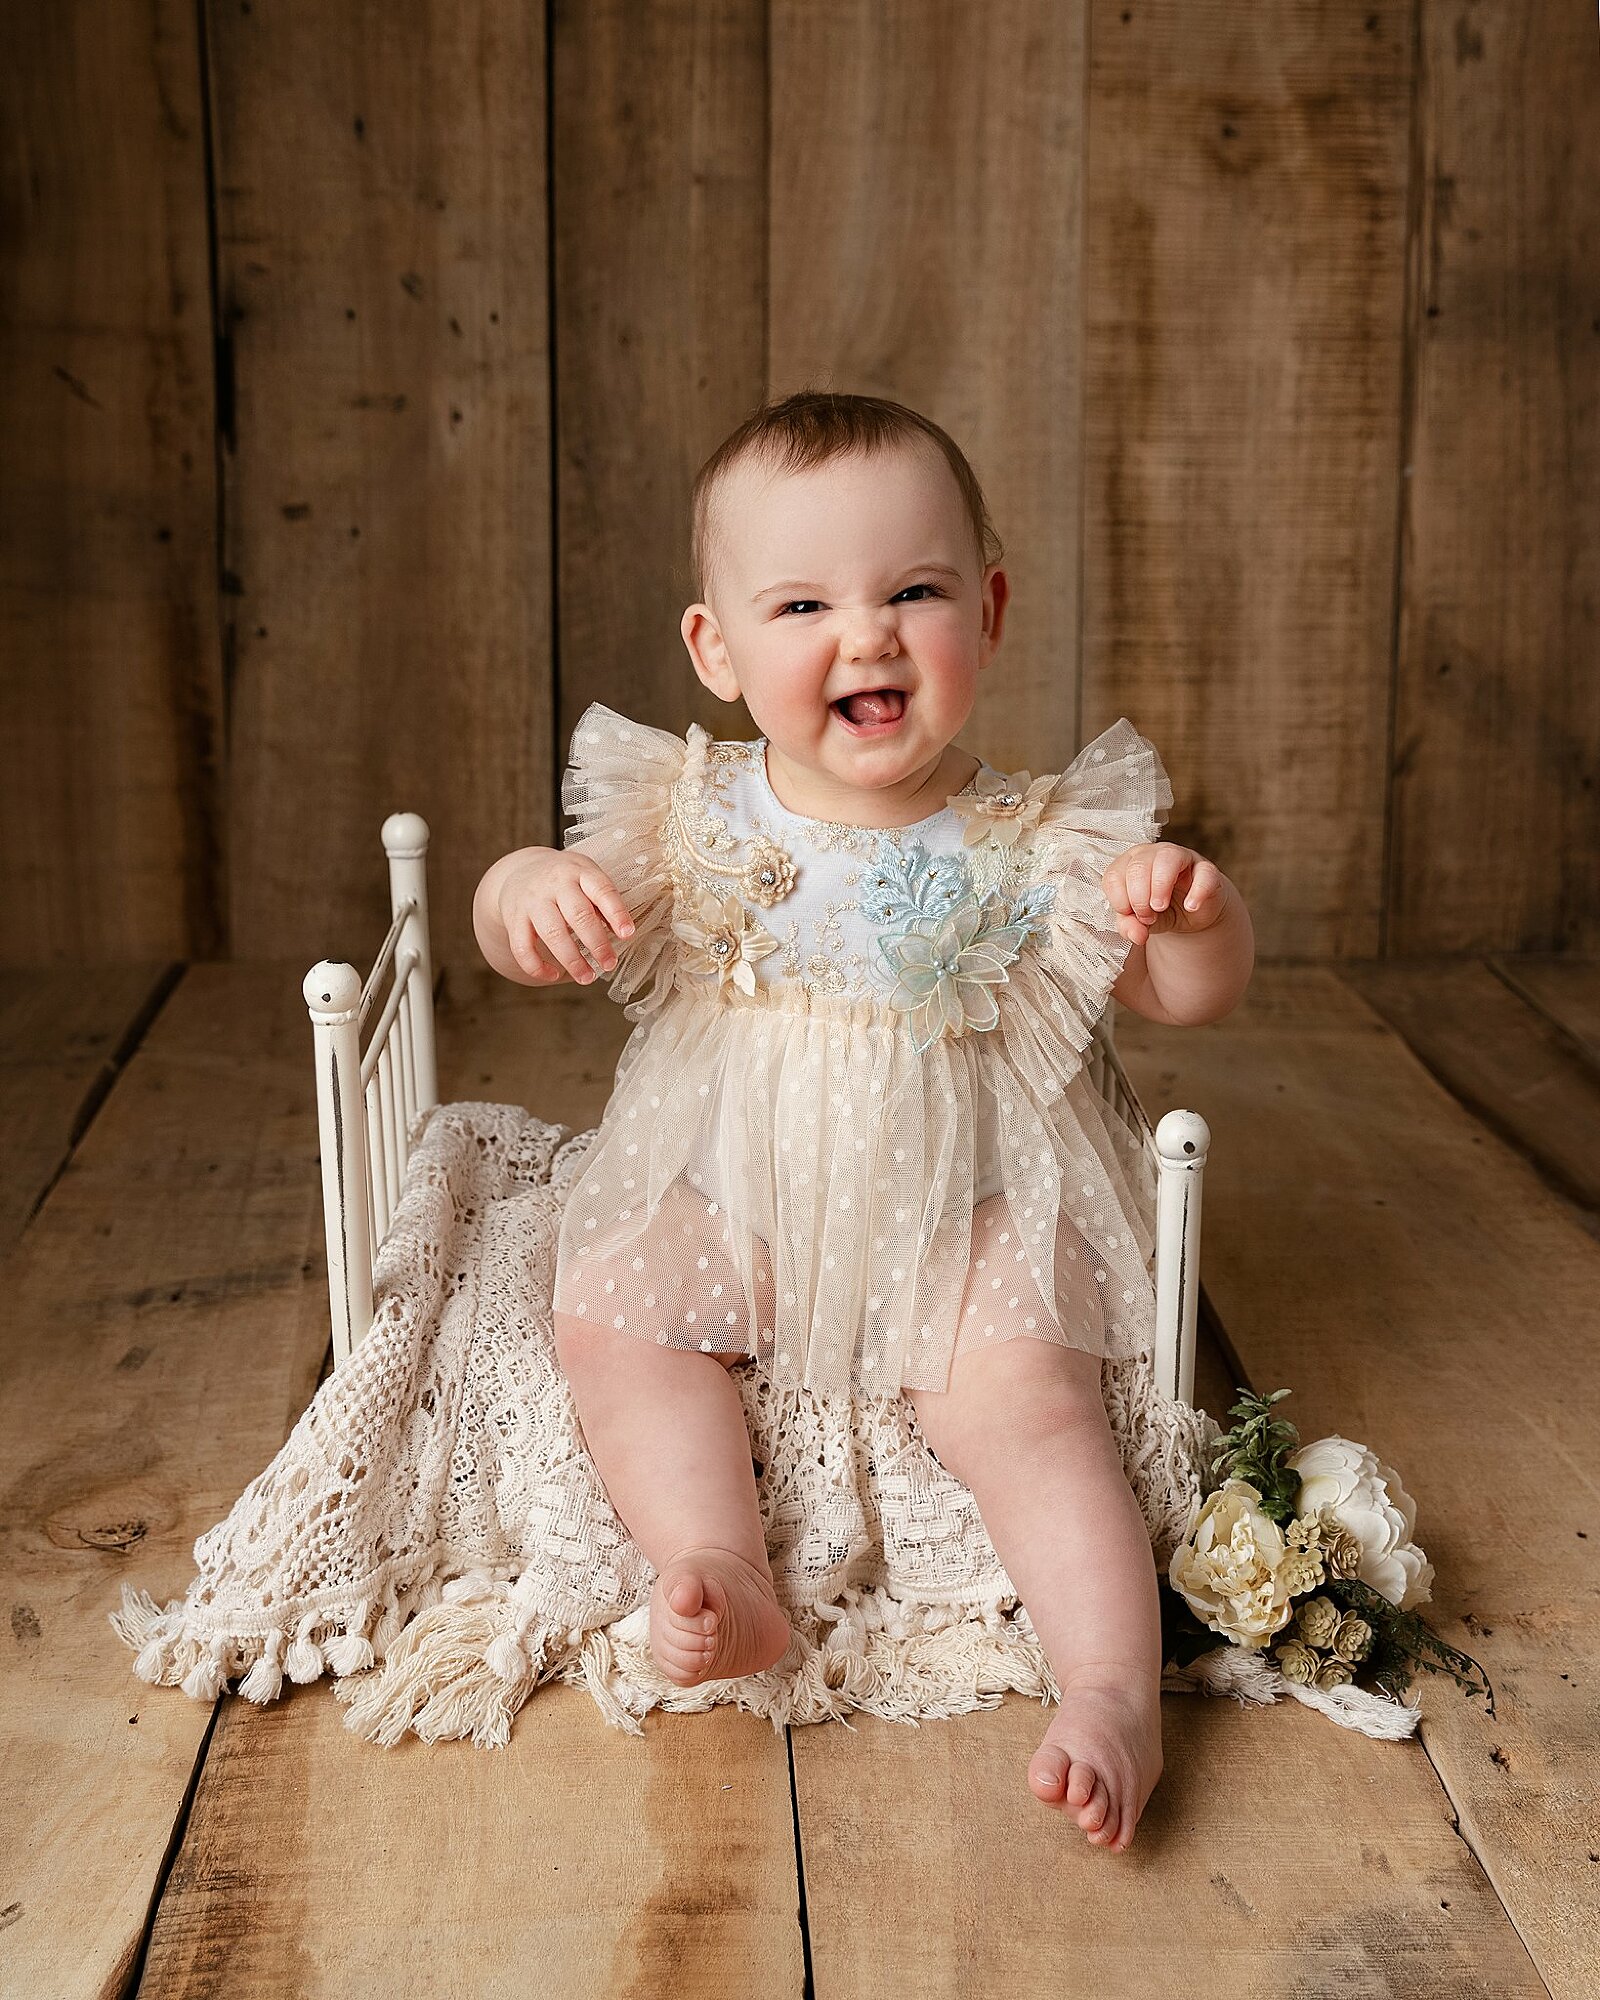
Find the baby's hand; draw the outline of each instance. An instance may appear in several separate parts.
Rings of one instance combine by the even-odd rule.
[[[588,983],[617,965],[610,939],[631,937],[634,925],[626,905],[606,873],[585,854],[539,847],[511,868],[499,885],[498,908],[513,958],[535,984],[560,982],[564,966],[577,983]],[[580,943],[599,970],[592,970]]]
[[[1219,920],[1227,904],[1228,883],[1215,865],[1191,849],[1175,843],[1157,842],[1136,845],[1115,858],[1102,875],[1102,888],[1114,911],[1118,932],[1138,945],[1152,934],[1171,931],[1194,933],[1208,930]],[[1181,897],[1177,891],[1187,877],[1187,890]]]

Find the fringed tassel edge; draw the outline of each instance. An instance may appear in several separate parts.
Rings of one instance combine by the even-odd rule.
[[[264,1704],[280,1698],[285,1680],[306,1685],[329,1671],[338,1677],[358,1676],[375,1667],[410,1619],[437,1604],[447,1588],[433,1571],[422,1571],[403,1584],[392,1580],[378,1597],[358,1600],[353,1606],[312,1608],[290,1623],[255,1632],[216,1633],[191,1611],[186,1598],[159,1604],[148,1592],[124,1583],[119,1608],[107,1614],[114,1632],[135,1651],[134,1673],[148,1684],[176,1686],[194,1700],[213,1702],[231,1678],[242,1676],[236,1692],[255,1703]]]
[[[685,1688],[661,1676],[649,1651],[647,1603],[603,1626],[569,1629],[517,1619],[512,1586],[478,1572],[443,1583],[431,1576],[381,1602],[373,1640],[361,1632],[376,1607],[364,1599],[339,1634],[317,1638],[319,1613],[305,1613],[295,1628],[247,1638],[197,1637],[183,1632],[183,1603],[164,1606],[128,1585],[111,1624],[138,1653],[134,1671],[148,1682],[179,1686],[194,1699],[215,1700],[230,1673],[244,1673],[238,1693],[261,1704],[279,1697],[285,1677],[303,1683],[331,1670],[348,1729],[368,1740],[392,1748],[410,1733],[429,1743],[468,1737],[483,1749],[506,1745],[514,1716],[541,1684],[555,1677],[586,1690],[608,1725],[638,1736],[651,1708],[694,1714],[726,1702],[769,1719],[775,1731],[864,1712],[908,1724],[996,1707],[1008,1691],[1052,1703],[1060,1692],[1024,1608],[1008,1598],[972,1605],[928,1605],[902,1600],[868,1586],[848,1586],[840,1600],[794,1613],[794,1637],[784,1659],[762,1673]],[[1268,1705],[1286,1694],[1371,1737],[1398,1740],[1414,1734],[1421,1710],[1351,1686],[1326,1691],[1290,1683],[1257,1654],[1226,1644],[1163,1676],[1162,1687]]]

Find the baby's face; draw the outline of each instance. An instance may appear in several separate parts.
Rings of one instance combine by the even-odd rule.
[[[726,700],[742,696],[769,745],[808,780],[818,802],[871,792],[902,800],[937,777],[945,752],[972,712],[978,675],[997,647],[1007,585],[998,565],[982,566],[958,487],[942,456],[932,446],[849,458],[801,473],[777,472],[748,461],[734,469],[716,499],[717,558],[708,601],[685,611],[682,630],[701,678]],[[875,688],[895,691],[851,714],[845,698]]]

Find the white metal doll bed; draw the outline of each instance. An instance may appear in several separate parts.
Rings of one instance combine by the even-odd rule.
[[[396,813],[383,822],[382,839],[389,866],[392,923],[365,981],[349,963],[321,961],[307,975],[302,988],[312,1020],[334,1366],[342,1366],[373,1324],[373,1262],[399,1201],[413,1119],[438,1102],[432,972],[426,879],[427,823],[416,813]],[[1202,1179],[1210,1138],[1206,1122],[1195,1112],[1173,1109],[1153,1127],[1115,1051],[1109,1001],[1087,1055],[1086,1069],[1111,1109],[1142,1144],[1155,1173],[1156,1380],[1162,1393],[1192,1405],[1197,1312]],[[366,1032],[381,991],[381,1010]]]

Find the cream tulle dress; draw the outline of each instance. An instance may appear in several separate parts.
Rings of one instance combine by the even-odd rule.
[[[1024,1336],[1121,1357],[1153,1347],[1152,1214],[1147,1162],[1082,1070],[1084,1052],[1129,950],[1099,884],[1106,865],[1128,847],[1157,838],[1173,796],[1156,748],[1120,718],[1055,775],[1002,774],[985,765],[938,813],[891,830],[820,821],[785,809],[767,780],[765,741],[717,741],[695,723],[682,738],[593,702],[579,719],[562,785],[566,848],[591,854],[619,890],[635,922],[607,986],[635,1026],[617,1065],[614,1091],[571,1185],[558,1240],[552,1309],[642,1340],[699,1352],[750,1355],[775,1382],[829,1396],[946,1388],[954,1354]]]

